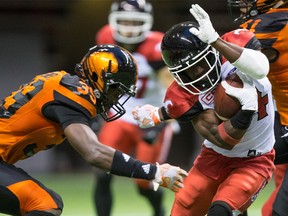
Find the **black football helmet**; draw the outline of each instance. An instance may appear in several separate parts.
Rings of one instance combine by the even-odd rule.
[[[288,0],[227,0],[227,5],[229,13],[231,16],[234,22],[243,22],[259,14],[265,13],[271,9],[273,8],[277,8],[284,7],[288,5]]]
[[[125,114],[125,110],[123,106],[130,97],[136,95],[136,84],[138,72],[137,70],[137,66],[133,57],[128,51],[118,46],[106,44],[104,45],[97,45],[89,49],[88,53],[84,57],[80,63],[76,65],[75,71],[78,76],[88,81],[93,89],[97,99],[96,104],[98,114],[99,112],[105,121],[112,121],[120,117]],[[119,99],[126,94],[128,95],[127,99],[120,103]],[[111,108],[116,112],[112,115],[108,112]]]
[[[172,75],[173,75],[177,83],[189,92],[195,95],[201,94],[209,91],[217,84],[220,79],[220,69],[221,65],[218,51],[216,50],[210,45],[203,42],[189,31],[192,28],[198,28],[199,24],[189,21],[174,25],[173,27],[166,32],[162,40],[161,47],[162,57]]]
[[[113,34],[114,39],[118,42],[124,44],[136,44],[141,42],[145,39],[146,35],[151,29],[153,24],[152,5],[144,0],[118,0],[112,4],[109,16],[109,24],[112,28]]]

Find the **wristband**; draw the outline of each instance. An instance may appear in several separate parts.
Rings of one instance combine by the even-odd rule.
[[[218,128],[218,133],[221,138],[224,142],[233,146],[234,146],[240,142],[242,140],[240,139],[236,139],[230,136],[226,131],[224,127],[224,123],[226,122],[222,122],[219,126],[218,124],[217,130]]]
[[[116,151],[114,155],[112,164],[111,169],[109,173],[111,174],[128,177],[132,178],[136,178],[150,180],[154,179],[157,168],[155,164],[144,163],[138,160],[136,160],[128,155],[117,150]]]
[[[232,125],[235,129],[244,129],[244,130],[248,129],[251,123],[253,116],[253,115],[255,111],[247,110],[239,110],[231,119],[230,117],[230,121]]]
[[[168,120],[172,118],[168,115],[166,110],[165,107],[161,107],[160,109],[163,117],[163,120]]]

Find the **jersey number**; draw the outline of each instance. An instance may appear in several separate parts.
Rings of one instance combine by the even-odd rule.
[[[257,88],[258,100],[258,120],[260,120],[264,118],[268,115],[266,108],[266,106],[268,103],[268,96],[267,94],[262,97],[261,94],[261,93]]]

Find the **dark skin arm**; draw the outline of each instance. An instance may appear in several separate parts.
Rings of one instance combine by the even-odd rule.
[[[191,122],[193,125],[195,129],[200,135],[214,144],[219,147],[225,149],[229,150],[233,149],[234,146],[230,144],[223,141],[220,136],[218,132],[218,125],[222,123],[222,122],[215,114],[214,110],[210,109],[211,110],[206,110],[200,113],[191,120]],[[246,131],[246,130],[239,129],[235,129],[231,124],[230,120],[227,120],[224,124],[225,131],[232,137],[235,139],[241,139],[244,135]],[[161,111],[161,109],[159,109],[159,115],[161,120],[163,121],[163,115]]]
[[[212,46],[222,54],[228,61],[232,63],[236,61],[240,56],[242,53],[244,49],[244,48],[241,47],[223,40],[219,37],[216,41],[211,44],[211,46]]]
[[[218,128],[217,128],[220,123],[223,123],[219,119],[215,114],[214,110],[207,110],[202,112],[192,119],[192,123],[196,131],[203,137],[219,147],[225,149],[229,150],[233,149],[234,146],[230,145],[230,144],[223,141],[220,137],[218,132]],[[235,129],[231,124],[230,120],[229,120],[224,123],[225,131],[232,137],[236,139],[241,139],[245,133],[247,131],[245,130]]]
[[[107,146],[100,143],[92,129],[88,126],[84,124],[78,123],[73,123],[68,126],[63,130],[69,142],[73,147],[74,149],[78,151],[83,158],[90,164],[94,166],[98,167],[108,172],[111,168],[114,155],[115,149]]]

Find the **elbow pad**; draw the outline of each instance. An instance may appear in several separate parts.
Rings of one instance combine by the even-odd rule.
[[[233,63],[231,64],[233,65],[242,72],[255,79],[261,79],[268,75],[269,69],[269,62],[267,58],[262,52],[250,49],[244,48],[244,49],[242,53],[238,59]]]

